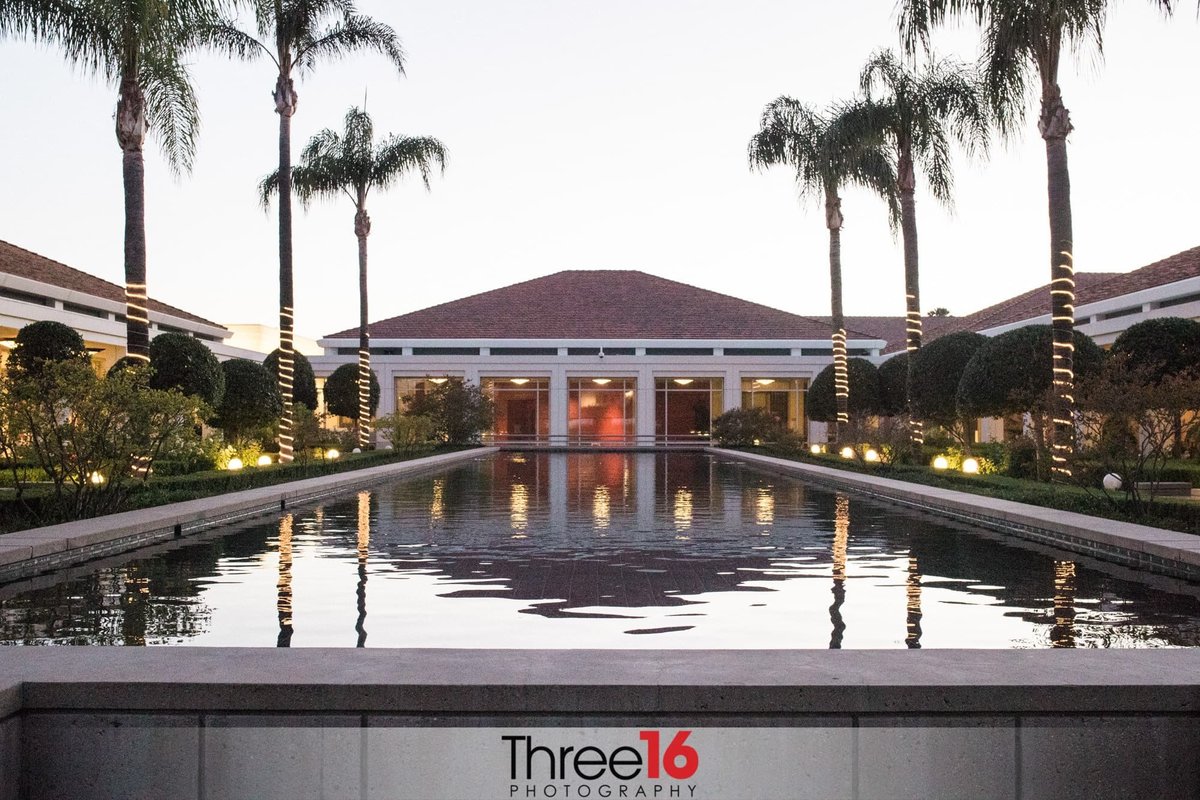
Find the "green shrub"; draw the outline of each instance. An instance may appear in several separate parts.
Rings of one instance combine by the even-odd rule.
[[[420,395],[408,395],[402,399],[407,416],[426,416],[434,422],[435,437],[452,445],[463,445],[479,441],[482,433],[491,429],[494,418],[494,404],[490,396],[479,387],[456,378],[452,378]]]
[[[226,441],[237,441],[269,427],[277,422],[282,412],[282,402],[277,389],[275,378],[259,363],[242,359],[232,359],[221,364],[225,380],[225,393],[213,422],[214,426],[224,430]]]
[[[14,346],[8,357],[7,368],[10,375],[15,379],[26,377],[35,377],[41,374],[45,364],[88,359],[88,352],[80,334],[64,324],[54,321],[45,320],[28,324],[16,333]]]
[[[861,358],[849,358],[847,365],[849,388],[848,406],[851,415],[874,415],[880,413],[880,390],[878,369],[870,362]],[[834,367],[830,364],[818,374],[810,385],[806,397],[806,408],[809,419],[828,423],[836,420],[837,412],[834,388]]]
[[[740,408],[728,410],[713,420],[711,436],[714,442],[724,447],[741,447],[756,446],[776,439],[783,433],[784,427],[781,421],[764,409],[755,408],[745,409]]]
[[[315,380],[315,375],[309,360],[304,354],[294,351],[293,380],[293,403],[303,405],[311,410],[316,409],[319,404]],[[269,354],[263,362],[264,367],[277,381],[278,363],[281,351],[277,349]]]
[[[885,361],[878,367],[879,399],[878,413],[882,416],[895,416],[905,412],[908,404],[908,372],[910,360],[910,354],[906,352],[894,356]]]
[[[225,377],[218,359],[202,342],[186,334],[169,332],[158,335],[151,342],[149,348],[152,371],[149,380],[150,387],[161,390],[175,390],[187,395],[197,396],[214,408],[219,406],[225,391]]]
[[[911,390],[912,412],[920,419],[937,425],[961,440],[965,439],[965,427],[958,411],[957,397],[960,380],[967,365],[978,350],[989,341],[987,337],[973,332],[960,332],[942,336],[924,345],[913,357],[913,372]]]
[[[359,407],[358,390],[358,364],[342,364],[329,376],[324,386],[325,409],[328,413],[338,416],[357,419]],[[378,407],[380,392],[380,385],[374,371],[370,372],[370,415],[374,416]]]
[[[1175,316],[1142,321],[1131,326],[1119,335],[1112,346],[1112,353],[1126,355],[1130,363],[1151,369],[1155,378],[1160,379],[1166,375],[1175,375],[1190,369],[1200,369],[1200,322]]]
[[[414,453],[431,449],[436,441],[437,429],[435,420],[427,416],[396,413],[379,418],[376,422],[376,430],[388,439],[394,449],[403,453]]]

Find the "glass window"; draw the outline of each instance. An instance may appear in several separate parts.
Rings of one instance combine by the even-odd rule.
[[[709,438],[712,420],[723,411],[723,380],[719,378],[660,378],[656,379],[655,409],[656,421],[656,439],[661,442],[682,441],[692,441]]]
[[[549,409],[549,378],[508,377],[504,378],[482,378],[483,389],[492,399],[495,405],[495,417],[491,437],[497,442],[528,441],[548,441],[550,432]]]
[[[598,377],[594,378],[573,378],[568,380],[568,434],[571,441],[625,443],[633,441],[635,434],[635,410],[636,378]]]
[[[408,398],[415,397],[421,397],[435,386],[443,384],[452,376],[404,377],[395,377],[395,387],[396,409],[399,413],[407,410],[409,402]]]
[[[807,379],[758,377],[742,379],[742,407],[747,409],[754,408],[764,409],[783,422],[788,429],[804,435],[806,421],[804,399],[808,383]]]

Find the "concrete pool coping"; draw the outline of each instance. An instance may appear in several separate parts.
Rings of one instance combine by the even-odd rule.
[[[486,447],[441,454],[202,498],[0,535],[0,582],[13,580],[192,533],[314,501],[401,476],[408,476],[491,455],[495,448]]]
[[[707,452],[727,459],[833,488],[845,489],[909,507],[920,509],[1014,535],[1020,538],[1140,569],[1192,580],[1200,580],[1200,536],[1187,533],[1026,504],[1022,503],[753,453],[710,447]]]
[[[736,715],[827,715],[1168,714],[1200,714],[1200,650],[636,650],[356,649],[338,648],[22,648],[0,650],[0,719],[18,713],[63,711],[169,713],[204,711],[274,714],[363,713],[397,715],[407,714]]]

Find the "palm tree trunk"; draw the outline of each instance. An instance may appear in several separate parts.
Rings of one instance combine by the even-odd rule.
[[[360,200],[355,217],[355,232],[358,242],[360,318],[359,331],[358,415],[357,423],[359,447],[365,450],[370,445],[371,439],[370,379],[371,375],[368,319],[367,258],[367,246],[370,229],[370,218]]]
[[[836,410],[837,414],[830,437],[831,444],[838,441],[839,427],[849,422],[848,404],[849,390],[845,327],[843,315],[840,239],[840,230],[843,220],[840,210],[840,198],[835,194],[827,192],[826,199],[827,226],[829,231],[829,255],[831,282],[831,299],[832,345],[834,365]]]
[[[145,201],[143,147],[147,128],[144,95],[135,75],[126,77],[121,80],[116,117],[116,134],[124,156],[122,165],[125,211],[125,230],[124,243],[127,345],[127,356],[140,361],[149,362],[149,327],[146,276]]]
[[[1047,162],[1047,179],[1051,248],[1051,306],[1053,341],[1053,367],[1055,406],[1053,410],[1052,469],[1054,479],[1070,479],[1071,473],[1067,458],[1073,453],[1075,437],[1074,414],[1073,332],[1074,328],[1074,282],[1072,221],[1066,139],[1072,128],[1068,111],[1063,104],[1059,87],[1052,82],[1043,88],[1039,130],[1045,142]]]
[[[292,196],[291,155],[290,149],[291,119],[295,111],[297,98],[291,80],[281,73],[278,79],[274,94],[276,110],[279,115],[279,267],[280,289],[279,313],[280,329],[280,354],[277,379],[283,407],[279,430],[280,463],[290,463],[293,459],[293,394],[294,372],[294,307],[291,200]]]
[[[919,288],[919,258],[915,202],[915,173],[911,151],[906,148],[901,151],[898,161],[901,215],[901,228],[903,241],[906,303],[906,348],[908,355],[905,396],[907,411],[912,415],[913,357],[922,345],[922,323]],[[924,444],[923,423],[913,415],[910,420],[910,437],[914,445]]]

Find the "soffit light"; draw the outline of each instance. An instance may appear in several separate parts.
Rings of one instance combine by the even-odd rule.
[[[767,386],[772,384],[776,381],[773,379],[757,379],[753,382],[757,385],[763,386]]]
[[[612,379],[604,378],[596,378],[592,380],[595,384],[602,385],[606,385],[610,383]]]
[[[674,383],[683,386],[689,385],[689,384],[693,383],[693,379],[682,378],[674,379]]]
[[[446,378],[430,378],[430,382],[434,384],[439,385],[446,383],[448,379]]]
[[[525,378],[512,378],[511,383],[518,385],[523,385],[529,382],[529,379]]]
[[[15,339],[5,339],[0,341],[0,347],[11,349],[15,348],[16,344]]]

